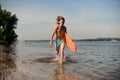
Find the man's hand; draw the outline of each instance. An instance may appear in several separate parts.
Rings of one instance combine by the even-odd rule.
[[[54,42],[50,41],[50,47],[52,47],[53,43]]]

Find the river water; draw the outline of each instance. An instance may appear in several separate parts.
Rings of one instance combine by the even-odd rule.
[[[49,46],[49,41],[45,41],[41,40],[37,41],[36,40],[34,41],[18,41],[18,42],[15,47],[14,45],[7,47],[9,46],[0,46],[0,80],[120,80],[120,42],[115,42],[95,41],[75,41],[77,47],[77,51],[75,54],[70,51],[66,45],[65,52],[66,60],[63,65],[60,65],[56,62],[51,60],[55,57],[55,50],[54,52],[55,47],[53,46],[51,49]]]

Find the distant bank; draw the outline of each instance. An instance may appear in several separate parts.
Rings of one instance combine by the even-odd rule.
[[[116,40],[116,42],[119,41],[120,41],[120,38],[97,38],[93,39],[81,39],[77,41],[111,41],[115,42]]]
[[[116,42],[120,42],[120,38],[96,38],[94,39],[73,39],[73,41],[109,41]],[[26,42],[49,42],[49,40],[23,40]],[[54,41],[55,41],[55,40],[54,39]]]

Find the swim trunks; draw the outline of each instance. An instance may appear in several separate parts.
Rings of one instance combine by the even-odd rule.
[[[56,43],[55,47],[57,48],[64,45],[65,44],[64,40],[56,39]]]

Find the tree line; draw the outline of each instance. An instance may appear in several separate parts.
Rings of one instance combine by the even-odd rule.
[[[5,44],[9,45],[15,42],[16,40],[17,42],[17,38],[18,36],[15,32],[16,27],[17,29],[17,25],[18,17],[17,19],[16,14],[11,15],[13,14],[11,12],[6,10],[7,9],[1,9],[1,4],[0,6],[0,44]]]

